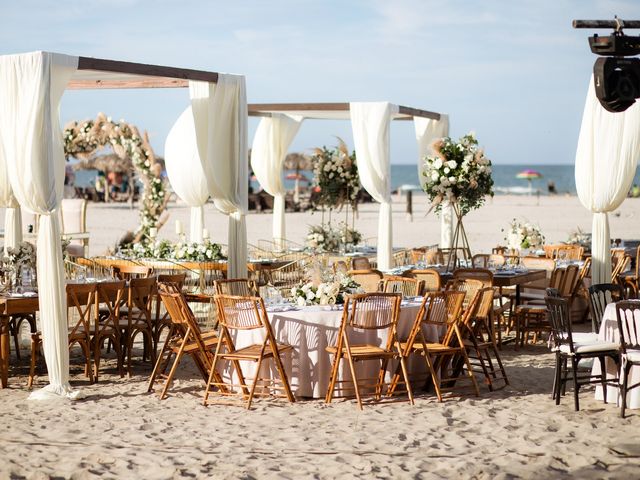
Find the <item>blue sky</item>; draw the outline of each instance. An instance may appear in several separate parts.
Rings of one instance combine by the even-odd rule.
[[[387,101],[450,114],[452,136],[458,137],[473,129],[494,163],[545,164],[573,163],[587,85],[595,57],[589,52],[587,37],[592,31],[571,29],[572,18],[640,18],[638,0],[348,0],[192,1],[150,0],[18,1],[0,0],[0,54],[44,50],[78,55],[246,74],[249,102]],[[61,120],[93,118],[99,110],[115,118],[123,118],[150,132],[153,149],[162,154],[166,134],[188,102],[187,89],[164,90],[70,91],[64,95]],[[335,134],[352,144],[349,122],[309,121],[301,129],[291,151],[303,151],[317,146],[335,144]],[[395,122],[392,129],[392,162],[415,163],[417,152],[411,123]],[[250,142],[257,122],[250,119]]]

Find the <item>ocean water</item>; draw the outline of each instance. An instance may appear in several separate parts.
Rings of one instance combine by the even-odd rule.
[[[496,195],[511,193],[516,194],[524,194],[529,192],[529,181],[516,178],[517,173],[525,169],[532,169],[541,173],[542,178],[532,181],[531,188],[543,195],[548,194],[548,183],[553,182],[558,193],[563,194],[567,193],[575,195],[576,193],[574,174],[574,165],[493,165],[494,190]],[[391,177],[392,191],[403,185],[419,185],[419,179],[416,165],[391,165]],[[76,173],[75,186],[86,187],[92,184],[96,175],[96,170],[81,170]],[[285,180],[286,188],[293,189],[295,181]],[[635,176],[634,183],[640,185],[640,169]],[[310,181],[313,177],[312,172],[302,172]],[[260,185],[256,182],[251,183],[256,191]]]

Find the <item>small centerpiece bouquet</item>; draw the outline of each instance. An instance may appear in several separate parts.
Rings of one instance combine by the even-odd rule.
[[[360,187],[360,181],[354,152],[350,154],[344,141],[338,138],[339,145],[334,149],[328,149],[324,147],[315,149],[312,159],[314,163],[314,183],[319,190],[319,194],[316,200],[316,204],[332,208],[339,208],[346,204],[355,204]]]
[[[545,238],[541,231],[539,226],[526,222],[522,222],[518,221],[514,218],[509,225],[505,239],[509,248],[513,250],[530,249],[540,249],[544,244]]]
[[[308,280],[299,284],[291,289],[291,301],[299,306],[314,305],[325,305],[344,304],[346,295],[360,292],[361,288],[352,278],[343,273],[323,272],[316,263],[307,274]]]
[[[7,254],[5,258],[3,258],[3,264],[11,267],[18,273],[22,267],[36,269],[36,247],[31,243],[27,242],[23,242],[16,247],[11,247],[7,249]]]
[[[317,252],[334,252],[340,250],[341,246],[355,245],[359,244],[362,239],[362,234],[354,228],[349,227],[342,221],[336,228],[330,224],[326,224],[310,226],[306,239],[306,246]]]
[[[425,167],[423,173],[425,177],[424,189],[437,212],[441,210],[442,202],[447,201],[459,207],[461,217],[472,210],[479,208],[484,202],[486,196],[493,196],[493,180],[491,174],[491,161],[485,157],[483,150],[478,147],[478,142],[473,132],[461,137],[457,143],[449,137],[436,140],[431,146],[436,155],[425,157]]]

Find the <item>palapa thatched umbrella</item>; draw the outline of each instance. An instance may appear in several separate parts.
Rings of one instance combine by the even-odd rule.
[[[93,169],[105,172],[127,173],[128,175],[133,169],[133,164],[130,158],[122,158],[114,153],[94,156],[81,160],[72,167],[76,170],[82,170]]]
[[[290,153],[285,156],[284,167],[285,170],[295,170],[295,176],[292,178],[295,180],[294,193],[294,203],[299,203],[299,182],[301,178],[300,170],[312,170],[313,166],[311,158],[301,153]]]

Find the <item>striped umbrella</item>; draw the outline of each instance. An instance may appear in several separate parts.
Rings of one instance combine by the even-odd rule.
[[[529,191],[532,192],[532,180],[534,179],[538,179],[542,178],[542,174],[539,172],[535,170],[529,169],[525,169],[517,174],[515,178],[522,179],[526,179],[529,183]]]

